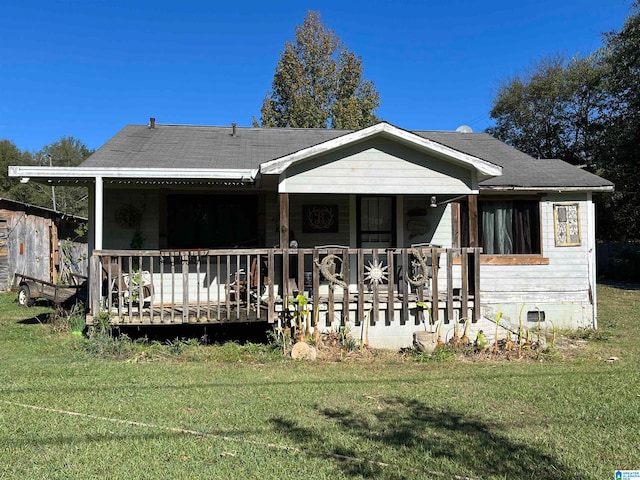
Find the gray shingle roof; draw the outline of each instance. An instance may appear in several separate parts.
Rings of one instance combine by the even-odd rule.
[[[238,127],[233,137],[231,127],[195,126],[158,124],[152,129],[145,125],[127,125],[85,161],[81,167],[142,168],[211,168],[256,169],[263,163],[336,138],[351,132],[350,130],[274,128],[250,128]],[[576,188],[597,188],[614,186],[611,182],[559,160],[537,160],[484,133],[470,133],[427,131],[413,131],[417,135],[442,144],[453,149],[501,166],[504,175],[481,182],[482,187],[507,187],[559,189],[563,187]]]

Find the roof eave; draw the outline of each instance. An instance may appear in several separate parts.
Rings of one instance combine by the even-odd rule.
[[[532,192],[556,192],[560,193],[565,192],[614,192],[614,186],[609,186],[605,185],[599,186],[551,186],[543,187],[521,186],[484,186],[480,185],[480,191],[509,191]]]
[[[75,181],[79,183],[92,182],[97,178],[107,179],[128,180],[148,179],[159,180],[209,180],[238,181],[246,183],[253,183],[258,173],[258,169],[219,169],[197,168],[173,168],[169,169],[157,168],[130,168],[88,167],[43,167],[21,166],[9,166],[9,176],[20,178],[23,183],[32,179],[50,183],[58,180]]]

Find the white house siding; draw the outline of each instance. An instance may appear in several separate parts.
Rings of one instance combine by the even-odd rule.
[[[289,199],[290,208],[289,215],[289,220],[290,237],[298,242],[300,247],[308,248],[324,245],[349,245],[350,237],[350,215],[355,213],[350,212],[349,195],[331,195],[314,193],[316,194],[291,195]],[[303,205],[338,205],[338,233],[303,233]],[[267,222],[266,247],[273,247],[279,243],[279,235],[277,227],[279,223],[279,206],[277,194],[267,194],[265,204]]]
[[[389,194],[467,194],[477,188],[474,172],[470,169],[447,162],[401,145],[381,139],[377,139],[348,147],[321,157],[300,162],[289,167],[282,176],[279,187],[279,192],[300,193],[312,193],[317,192],[332,193]]]
[[[587,236],[592,229],[593,218],[591,205],[586,194],[553,194],[545,196],[541,201],[541,233],[542,255],[549,260],[548,265],[481,265],[481,295],[484,314],[493,319],[501,311],[506,322],[519,325],[521,311],[526,323],[526,312],[540,310],[545,312],[546,319],[556,326],[568,328],[589,327],[594,325],[595,285],[592,285],[592,271],[594,267],[590,250],[592,246]],[[555,246],[553,204],[568,203],[579,203],[581,238],[581,245],[560,247]]]
[[[142,249],[159,249],[159,190],[155,189],[106,187],[104,191],[104,208],[103,249],[130,249],[133,236],[134,229],[125,228],[117,223],[115,217],[117,209],[124,205],[132,205],[143,210],[143,216],[141,226],[141,234],[144,238]]]
[[[424,195],[408,195],[404,197],[402,217],[404,247],[409,247],[413,244],[424,243],[428,243],[444,247],[451,247],[452,228],[450,204],[445,204],[434,208],[430,206],[430,200],[429,191]]]

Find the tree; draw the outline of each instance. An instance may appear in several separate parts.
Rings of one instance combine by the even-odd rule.
[[[640,0],[635,0],[622,29],[604,35],[604,47],[585,58],[565,61],[558,57],[541,61],[529,74],[512,78],[501,86],[495,99],[490,115],[497,123],[487,132],[535,157],[560,158],[571,163],[583,165],[615,183],[616,192],[595,197],[598,208],[598,238],[605,240],[640,239],[640,156],[640,47]]]
[[[602,140],[597,153],[599,166],[605,176],[616,184],[616,192],[599,200],[607,213],[599,217],[603,231],[609,233],[607,238],[628,239],[640,239],[640,163],[640,0],[636,0],[632,5],[631,12],[620,31],[614,31],[605,35],[605,56],[603,82],[608,94],[605,114],[601,119],[603,130]]]
[[[89,157],[93,152],[85,144],[71,136],[66,136],[53,143],[45,146],[36,155],[39,164],[63,167],[72,167],[77,166]],[[88,210],[87,189],[83,187],[63,186],[55,187],[56,210],[69,214],[81,216],[87,216]],[[51,208],[54,200],[50,197],[47,207]]]
[[[10,178],[8,175],[8,167],[14,165],[21,165],[28,166],[33,165],[33,159],[30,153],[26,151],[22,152],[10,140],[0,140],[0,170],[2,173],[0,176],[0,197],[37,205],[41,205],[46,198],[39,189],[30,183],[23,184],[16,178]]]
[[[537,158],[559,158],[574,164],[593,164],[593,138],[599,129],[597,120],[603,108],[605,95],[601,85],[602,69],[598,52],[586,58],[575,58],[568,61],[559,56],[544,59],[537,63],[530,72],[523,76],[518,75],[503,83],[496,95],[490,115],[496,122],[495,126],[488,129],[488,133]]]
[[[309,11],[302,25],[296,27],[295,42],[286,42],[275,72],[271,91],[266,94],[261,110],[261,127],[334,128],[356,129],[366,127],[378,122],[375,112],[380,103],[379,95],[371,81],[363,79],[362,59],[346,49],[340,39],[320,21],[320,16],[318,12]],[[254,117],[254,127],[258,125]]]

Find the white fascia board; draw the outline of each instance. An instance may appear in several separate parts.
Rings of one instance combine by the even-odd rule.
[[[22,166],[9,166],[9,177],[34,178],[39,178],[51,180],[59,179],[74,180],[90,180],[99,177],[106,179],[155,179],[226,180],[235,180],[254,181],[258,173],[258,169],[218,169],[196,168],[172,168],[168,169],[158,168],[120,168],[98,167],[44,167]]]
[[[316,145],[268,162],[261,164],[260,171],[264,174],[282,174],[292,163],[318,155],[326,153],[332,150],[358,142],[377,135],[382,135],[397,140],[414,147],[440,156],[461,164],[475,168],[483,177],[492,177],[502,175],[502,167],[473,156],[463,153],[436,142],[421,137],[417,135],[384,122],[350,133],[329,141]]]

